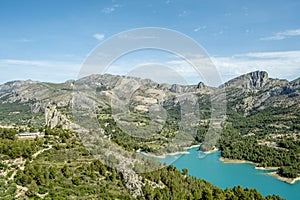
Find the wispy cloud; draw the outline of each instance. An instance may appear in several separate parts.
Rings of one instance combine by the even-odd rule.
[[[299,77],[300,71],[300,51],[281,51],[277,52],[254,52],[242,54],[238,54],[231,56],[226,57],[218,56],[211,56],[210,58],[213,62],[217,69],[221,77],[223,82],[227,81],[243,74],[258,70],[264,71],[268,72],[270,77],[284,79],[292,80]],[[189,63],[184,60],[179,59],[175,59],[167,62],[165,64],[172,67],[174,69],[180,74],[184,76],[188,80],[192,80],[193,84],[199,82],[199,74],[195,70]],[[198,61],[204,65],[206,61],[202,57],[203,61]],[[201,70],[206,70],[206,68],[202,66]],[[206,77],[201,77],[203,82]],[[196,57],[193,59],[202,59]]]
[[[35,61],[29,60],[22,60],[6,59],[2,59],[1,61],[0,59],[0,64],[17,65],[26,65],[41,66],[47,66],[49,65],[48,62]]]
[[[81,65],[80,63],[64,61],[37,60],[32,60],[10,59],[0,59],[0,68],[1,72],[0,77],[0,84],[8,81],[15,80],[33,79],[33,80],[57,82],[63,82],[69,79],[76,79]]]
[[[178,14],[178,17],[184,17],[189,13],[185,10],[181,12]]]
[[[110,7],[106,7],[102,9],[102,13],[109,14],[115,11],[117,7],[118,8],[122,6],[119,4],[114,4],[114,5]]]
[[[237,54],[230,56],[212,56],[210,57],[220,76],[223,83],[231,79],[246,73],[252,72],[258,70],[267,71],[270,78],[276,78],[292,80],[298,78],[300,73],[300,51],[279,51],[275,52],[252,52],[241,54]],[[217,86],[221,84],[217,77],[214,81],[207,80],[212,77],[203,77],[212,73],[216,72],[205,66],[213,67],[209,63],[206,57],[199,57],[199,55],[192,57],[189,64],[189,62],[175,56],[172,56],[166,59],[164,58],[156,60],[152,63],[158,63],[163,66],[167,66],[176,72],[176,74],[182,77],[190,84],[196,84],[201,81],[212,86]],[[126,74],[131,71],[134,71],[136,67],[141,65],[148,66],[147,60],[140,60],[133,62],[134,58],[127,61],[129,62],[121,62],[114,65],[108,70],[108,73],[119,74]],[[178,83],[178,77],[173,79],[170,78],[172,74],[161,74],[164,76],[168,77],[169,82]],[[190,63],[196,63],[199,64],[197,71]],[[155,76],[155,72],[149,75]],[[213,75],[218,77],[218,73]],[[153,80],[157,77],[154,77]]]
[[[300,36],[300,29],[295,29],[291,30],[288,30],[281,32],[276,33],[271,36],[268,37],[264,37],[260,39],[262,40],[282,40],[287,38],[296,36]]]
[[[206,26],[205,25],[203,26],[198,27],[193,30],[194,32],[198,32],[198,31],[206,29]]]
[[[107,7],[103,9],[102,8],[102,12],[108,14],[116,10],[115,9],[114,7]]]
[[[97,33],[93,35],[94,38],[100,41],[104,39],[105,36],[106,35]]]
[[[47,67],[64,66],[64,68],[69,68],[74,69],[74,67],[77,68],[80,66],[78,63],[69,62],[59,61],[54,61],[36,60],[30,60],[12,59],[0,59],[0,66],[2,67],[6,65],[16,65],[25,67],[28,66],[43,67]]]
[[[221,77],[223,82],[227,81],[237,76],[257,70],[263,70],[268,72],[270,77],[277,78],[283,78],[291,80],[299,77],[300,71],[300,51],[279,51],[275,52],[252,52],[241,54],[236,54],[232,56],[212,56],[210,57],[217,69]],[[36,60],[6,59],[0,59],[0,68],[2,72],[0,75],[0,82],[18,79],[31,79],[45,81],[56,81],[60,82],[69,79],[77,78],[81,65],[75,62]],[[163,66],[167,66],[176,72],[172,74],[162,74],[169,78],[170,82],[178,82],[178,74],[182,77],[190,84],[195,84],[201,81],[205,81],[207,77],[202,77],[189,62],[175,56],[171,56],[171,57],[159,59],[153,62]],[[135,61],[131,58],[127,61],[115,63],[106,73],[121,74],[126,74],[131,71],[134,71],[136,67],[141,65],[148,66],[147,59],[138,59]],[[198,59],[198,61],[190,63],[203,63],[203,66],[207,66],[205,62],[207,61],[205,57],[196,56],[191,59]],[[201,66],[201,70],[209,70],[209,69]],[[155,71],[151,74],[156,77]],[[216,83],[214,86],[218,86],[220,84]],[[205,74],[201,71],[199,72]]]
[[[21,42],[25,43],[28,42],[32,42],[32,40],[30,39],[24,38],[16,41]]]
[[[293,79],[298,77],[300,73],[300,51],[280,51],[278,52],[255,52],[243,54],[239,54],[229,57],[212,57],[212,59],[219,71],[225,81],[242,74],[257,70],[263,70],[268,72],[271,77],[278,78]]]

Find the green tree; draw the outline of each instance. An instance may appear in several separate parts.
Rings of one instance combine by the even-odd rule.
[[[213,199],[212,192],[209,188],[205,188],[202,192],[202,198],[200,199],[205,200],[212,200]]]
[[[73,184],[76,185],[80,185],[80,180],[78,176],[73,176],[72,181]]]
[[[56,166],[50,166],[49,169],[49,178],[51,179],[55,179],[58,173],[58,170]]]
[[[28,187],[28,191],[27,189],[26,194],[28,197],[33,197],[37,194],[39,189],[35,181],[33,179],[32,181]]]
[[[69,178],[71,174],[68,166],[65,164],[61,170],[63,175],[67,178]]]
[[[182,169],[183,175],[188,175],[188,169],[187,168],[184,168]]]
[[[35,132],[36,131],[35,127],[30,127],[29,132]]]

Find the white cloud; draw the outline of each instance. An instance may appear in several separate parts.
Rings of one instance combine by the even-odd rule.
[[[114,4],[114,5],[110,7],[106,7],[102,9],[102,13],[109,14],[115,11],[117,7],[118,8],[122,7],[122,6],[118,4]]]
[[[206,29],[206,26],[201,26],[196,28],[195,27],[194,32],[198,32],[198,31]]]
[[[77,67],[80,65],[76,63],[75,63],[59,61],[48,61],[32,60],[28,60],[10,59],[0,59],[0,66],[9,65],[15,65],[27,67],[26,66],[44,67],[64,66],[68,68],[72,68]]]
[[[115,9],[114,7],[108,7],[103,9],[102,8],[102,12],[108,14],[116,10]]]
[[[253,71],[258,70],[263,70],[268,72],[270,77],[277,78],[282,78],[291,80],[299,77],[300,71],[300,51],[282,51],[278,52],[257,52],[242,54],[235,55],[230,57],[212,57],[212,59],[218,69],[219,72],[222,76],[224,81],[226,81],[237,76]]]
[[[210,58],[217,70],[217,75],[209,61],[206,57],[202,57],[198,55],[194,56],[190,56],[190,63],[187,61],[175,56],[159,58],[151,63],[158,63],[161,65],[167,66],[173,70],[174,70],[190,84],[196,84],[201,81],[209,85],[214,86],[220,85],[220,82],[218,78],[218,74],[220,75],[222,84],[227,81],[240,75],[258,70],[263,71],[267,71],[270,78],[275,78],[293,80],[299,77],[300,71],[300,51],[280,51],[276,52],[251,52],[242,54],[238,54],[230,56],[211,56]],[[148,66],[147,59],[143,59],[134,61],[134,58],[117,63],[117,65],[113,65],[108,71],[108,73],[119,74],[126,74],[135,69],[136,67],[141,65]],[[189,63],[197,64],[198,71]],[[163,76],[170,77],[170,74],[166,74],[161,72]],[[178,82],[174,77],[174,83]],[[155,76],[155,73],[151,74]]]
[[[296,29],[292,30],[288,30],[283,32],[279,32],[272,35],[273,36],[265,37],[261,38],[261,40],[281,40],[285,39],[289,37],[300,36],[300,29]]]
[[[46,62],[37,61],[21,60],[5,59],[1,60],[0,59],[0,64],[17,65],[26,65],[41,66],[48,66],[48,63]]]
[[[178,16],[179,17],[184,17],[189,13],[185,10],[181,12],[180,12]]]
[[[0,77],[0,84],[8,81],[15,80],[33,79],[34,80],[56,82],[63,82],[69,79],[73,79],[77,78],[77,75],[79,71],[81,64],[74,62],[58,61],[36,60],[32,60],[10,59],[0,59],[0,68],[1,72]]]
[[[299,77],[300,71],[300,51],[279,51],[277,52],[251,52],[243,54],[238,54],[231,56],[212,56],[210,57],[217,69],[221,77],[223,82],[227,81],[233,78],[243,74],[257,70],[263,70],[269,72],[269,77],[292,80]],[[42,60],[1,59],[0,60],[0,70],[2,71],[0,75],[0,82],[5,82],[10,80],[23,79],[31,79],[45,81],[56,81],[61,82],[70,79],[77,78],[81,65],[75,62],[52,61]],[[167,66],[185,79],[190,84],[196,84],[201,81],[205,81],[207,77],[201,77],[206,74],[201,70],[211,70],[204,66],[212,66],[206,63],[207,59],[198,55],[190,58],[196,60],[191,63],[202,63],[203,66],[200,69],[200,75],[186,60],[173,56],[156,60],[153,63],[158,63],[161,65]],[[136,61],[132,58],[123,62],[114,63],[106,73],[119,74],[126,74],[135,69],[136,67],[141,65],[148,66],[152,63],[147,63],[147,59],[143,59],[138,57]],[[171,80],[173,76],[160,71],[160,72]],[[174,82],[176,82],[178,78],[174,77]],[[220,84],[216,83],[214,86],[218,86]],[[155,72],[151,74],[155,77]]]
[[[32,40],[30,39],[24,38],[17,41],[21,42],[25,42],[23,43],[28,42],[32,42]]]
[[[93,37],[100,41],[104,39],[105,35],[103,34],[99,34],[97,33],[93,35]]]
[[[274,78],[285,79],[292,80],[298,78],[300,73],[300,51],[281,51],[277,52],[254,52],[242,54],[238,54],[231,56],[226,57],[218,56],[211,56],[210,58],[216,67],[220,75],[223,82],[225,82],[240,75],[258,70],[267,71],[269,75],[269,77]],[[202,75],[206,75],[210,73],[203,73],[203,71],[201,75],[186,61],[181,59],[175,59],[162,63],[171,67],[175,70],[187,80],[190,80],[187,82],[196,84],[201,81],[207,82],[204,80],[209,77],[202,77]],[[204,66],[211,66],[207,60],[204,58],[195,57],[196,60],[191,63],[202,63],[203,67],[199,66],[200,74],[202,70],[210,70]],[[216,85],[211,86],[217,86],[218,82]],[[207,64],[204,63],[208,62]],[[213,71],[210,72],[214,73]]]

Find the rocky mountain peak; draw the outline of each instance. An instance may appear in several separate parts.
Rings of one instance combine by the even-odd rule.
[[[205,88],[205,84],[203,82],[199,82],[197,86],[197,89],[200,89]]]
[[[220,87],[234,87],[248,89],[260,89],[262,88],[269,82],[268,73],[264,71],[254,71],[240,76],[231,80],[227,82],[223,85]]]
[[[264,71],[254,71],[256,72],[252,72],[248,74],[250,77],[250,82],[251,82],[253,87],[257,88],[261,88],[262,87],[267,83],[269,78],[268,77],[268,73]]]
[[[37,83],[36,81],[28,80],[22,81],[19,80],[15,81],[11,81],[6,83],[2,85],[0,85],[0,92],[5,92],[14,90],[22,87],[23,86]]]

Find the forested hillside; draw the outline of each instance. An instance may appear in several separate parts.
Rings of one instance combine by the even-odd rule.
[[[78,139],[75,133],[60,129],[51,130],[46,128],[44,137],[39,137],[28,139],[22,139],[15,137],[16,130],[10,129],[0,129],[0,137],[1,144],[6,144],[0,146],[0,199],[26,199],[30,198],[39,199],[133,199],[195,199],[201,199],[205,200],[212,199],[282,199],[277,196],[269,196],[265,198],[254,189],[243,188],[239,186],[230,189],[222,190],[203,180],[188,176],[188,171],[185,169],[181,172],[172,166],[166,167],[157,171],[141,174],[143,184],[142,188],[143,194],[134,198],[129,189],[125,187],[125,183],[123,178],[123,174],[117,172],[113,167],[109,167],[92,156],[84,147]]]

